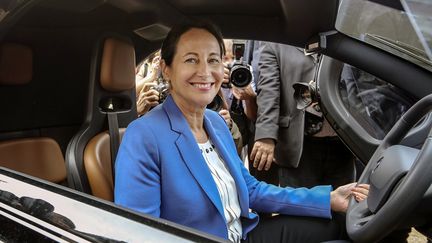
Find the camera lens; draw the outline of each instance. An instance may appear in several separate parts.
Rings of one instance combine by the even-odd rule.
[[[230,77],[230,82],[235,86],[241,88],[246,87],[252,80],[252,75],[251,71],[247,67],[240,65],[234,65],[231,70]]]
[[[308,84],[298,82],[298,83],[293,84],[293,87],[295,91],[294,93],[294,97],[297,103],[297,109],[301,109],[300,110],[304,109],[312,103],[312,98],[310,89]]]

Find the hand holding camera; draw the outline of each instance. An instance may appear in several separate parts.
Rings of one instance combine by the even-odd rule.
[[[256,97],[257,96],[253,89],[251,84],[250,83],[247,87],[243,88],[232,87],[232,91],[235,98],[239,100],[254,100]]]
[[[137,111],[139,116],[143,115],[144,114],[150,110],[150,109],[158,104],[159,104],[160,93],[158,92],[159,91],[153,88],[157,86],[157,82],[148,82],[144,84],[142,89],[137,99]]]
[[[165,100],[169,93],[169,83],[168,83],[161,77],[157,79],[158,83],[154,86],[150,88],[157,91],[159,96],[158,99],[159,103],[161,103]]]

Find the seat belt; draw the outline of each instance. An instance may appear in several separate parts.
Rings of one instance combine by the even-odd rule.
[[[110,139],[111,162],[112,175],[113,185],[115,181],[115,162],[119,147],[120,143],[119,127],[118,122],[118,115],[117,117],[118,112],[116,112],[114,106],[113,102],[110,102],[110,103],[107,108],[111,111],[106,112],[108,121],[108,127]]]
[[[111,163],[112,169],[113,181],[114,183],[115,173],[115,162],[120,143],[119,129],[118,122],[117,113],[115,112],[109,112],[108,114],[107,112],[109,131],[110,140],[111,156]]]

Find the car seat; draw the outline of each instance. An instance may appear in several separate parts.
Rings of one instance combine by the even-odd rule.
[[[113,138],[120,139],[124,129],[120,129],[120,134],[115,134],[118,127],[124,128],[133,120],[137,118],[135,95],[135,53],[133,45],[130,40],[120,36],[104,36],[99,42],[94,51],[90,75],[88,94],[88,105],[86,119],[81,129],[71,140],[66,151],[66,166],[69,186],[77,190],[111,201],[113,197],[113,177],[111,161],[113,151],[111,147]],[[114,137],[109,135],[108,129],[114,130]],[[109,125],[109,119],[114,122]]]
[[[31,137],[19,138],[9,137],[0,142],[0,166],[14,170],[29,175],[56,183],[61,183],[65,181],[66,177],[66,172],[65,163],[61,149],[59,145],[54,139],[47,137],[36,137]],[[0,86],[24,86],[30,83],[33,77],[33,50],[29,47],[21,44],[13,43],[0,43]]]
[[[114,184],[113,179],[111,158],[110,139],[110,135],[108,131],[100,133],[91,139],[87,145],[84,152],[84,166],[90,186],[93,195],[100,198],[110,201],[113,201],[113,192]],[[125,129],[120,127],[119,132],[121,138],[124,133]]]
[[[66,171],[64,158],[59,145],[54,139],[45,137],[37,137],[33,138],[12,139],[0,142],[0,166],[1,166],[45,180],[56,183],[62,183],[66,178]]]

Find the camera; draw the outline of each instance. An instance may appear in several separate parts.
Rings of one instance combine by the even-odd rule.
[[[294,98],[296,101],[297,105],[297,109],[302,110],[304,109],[313,103],[319,102],[319,89],[317,83],[313,80],[312,80],[308,83],[297,82],[293,84],[293,87],[295,91],[294,94]]]
[[[217,112],[221,110],[223,107],[223,100],[221,96],[220,95],[216,95],[214,99],[213,99],[211,103],[208,104],[206,108],[209,109],[210,109]]]
[[[321,131],[324,123],[324,119],[319,103],[320,100],[318,84],[312,80],[308,83],[297,82],[292,85],[295,90],[294,97],[297,103],[297,109],[305,110],[305,117],[304,134],[307,136],[311,136]]]
[[[158,79],[158,83],[157,85],[152,87],[152,89],[156,90],[159,94],[159,103],[163,103],[164,99],[165,100],[169,93],[169,83],[166,82],[161,78]]]
[[[305,109],[305,118],[304,133],[306,136],[310,136],[315,134],[321,131],[323,126],[324,120],[324,118],[319,104],[315,102],[316,103],[313,103]]]
[[[224,85],[224,87],[229,86],[231,84],[239,88],[243,88],[247,86],[251,83],[253,79],[252,68],[248,63],[243,61],[243,57],[245,48],[245,42],[234,41],[233,46],[234,62],[227,66],[230,70],[229,81],[228,85]]]
[[[232,65],[230,69],[230,74],[229,83],[239,88],[243,88],[247,86],[251,83],[252,79],[252,69],[250,65],[240,60],[241,61],[235,61]]]

